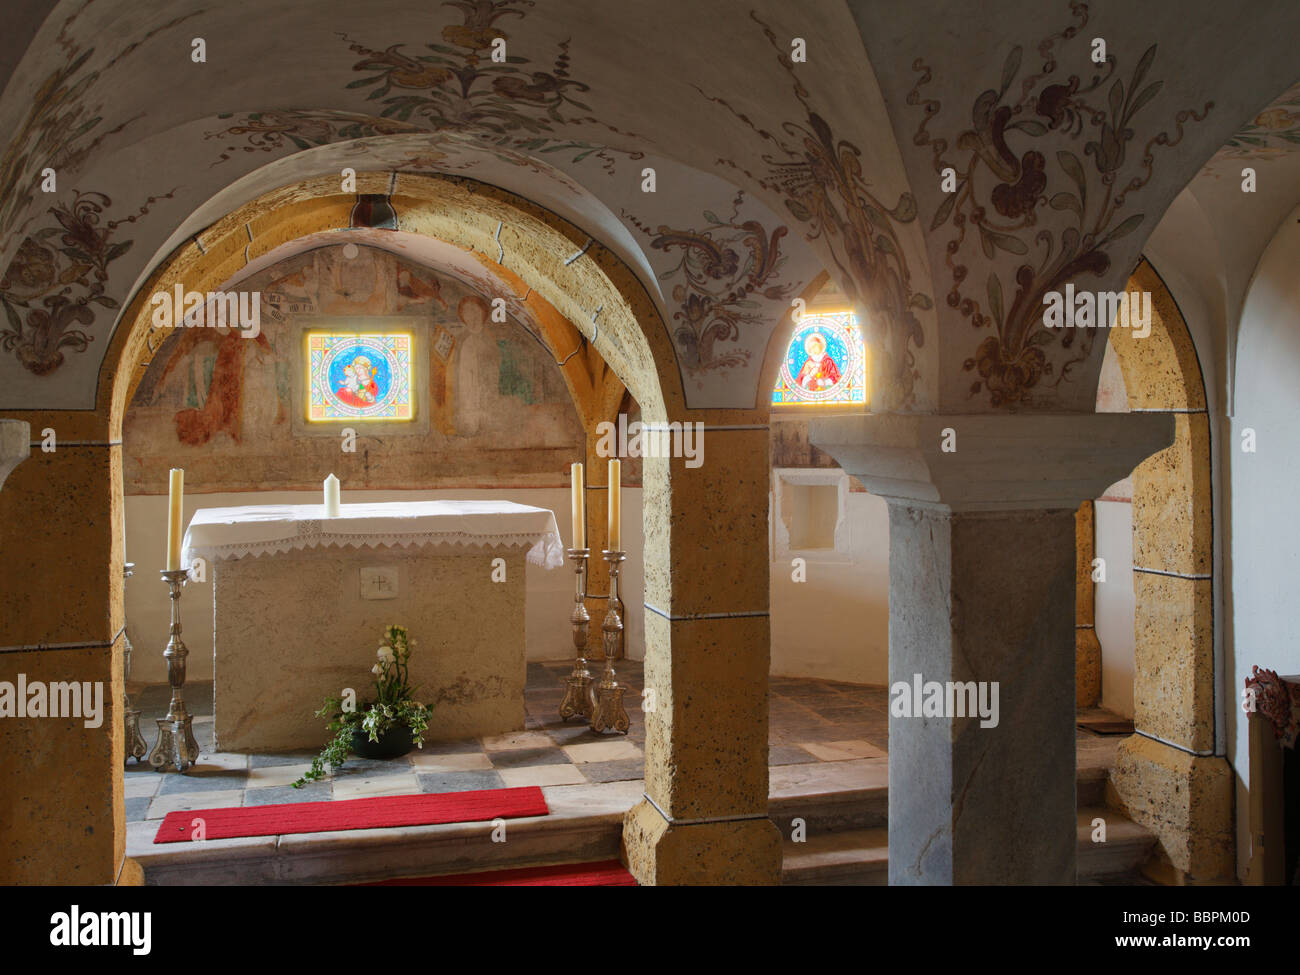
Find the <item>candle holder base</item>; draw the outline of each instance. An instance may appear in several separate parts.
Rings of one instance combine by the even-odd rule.
[[[130,707],[124,707],[124,746],[125,750],[124,765],[132,758],[136,759],[137,764],[141,763],[149,751],[147,744],[141,732],[140,724],[141,710]]]
[[[199,756],[199,748],[192,730],[192,715],[186,714],[181,718],[170,719],[164,718],[157,719],[158,733],[158,740],[148,759],[150,765],[160,772],[172,770],[183,772],[196,764]]]
[[[621,734],[627,734],[629,730],[629,718],[622,702],[627,686],[620,683],[608,683],[601,681],[595,688],[596,702],[590,725],[592,730],[600,734],[609,729]]]
[[[565,677],[565,695],[559,709],[560,718],[565,721],[576,716],[589,720],[595,710],[593,680],[589,672],[584,671],[580,673],[576,671]]]

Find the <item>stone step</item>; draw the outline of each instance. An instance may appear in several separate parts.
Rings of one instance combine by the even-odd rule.
[[[811,837],[803,844],[786,840],[784,846],[782,881],[784,885],[884,886],[888,881],[888,829],[868,828],[825,833]],[[1081,809],[1078,814],[1077,837],[1078,851],[1077,874],[1080,884],[1133,874],[1152,853],[1156,836],[1113,809],[1097,807]],[[1097,817],[1106,820],[1106,843],[1092,843],[1093,822]]]
[[[496,869],[609,860],[619,858],[624,813],[641,799],[644,785],[638,781],[585,785],[542,787],[551,815],[507,820],[504,842],[493,842],[491,823],[469,823],[210,840],[201,843],[153,844],[159,823],[158,819],[128,825],[127,854],[141,864],[147,885],[247,885],[350,884],[401,878],[477,872]]]
[[[128,824],[128,855],[140,862],[148,884],[335,884],[609,859],[619,857],[623,814],[641,799],[643,784],[639,781],[584,785],[542,787],[552,814],[507,822],[506,843],[492,843],[490,824],[479,823],[212,840],[197,844],[152,844],[158,820]],[[854,875],[851,840],[828,840],[827,834],[871,834],[879,839],[880,856],[887,848],[888,758],[877,758],[779,767],[771,769],[769,814],[786,838],[790,836],[796,820],[802,820],[811,839],[828,845],[825,876]],[[1079,750],[1079,794],[1082,806],[1098,807],[1115,743],[1099,739],[1103,744]],[[1107,816],[1112,841],[1123,838],[1127,850],[1126,820],[1112,811]],[[1122,856],[1106,864],[1106,873],[1122,873],[1128,861]],[[811,846],[796,852],[801,856],[821,848]]]

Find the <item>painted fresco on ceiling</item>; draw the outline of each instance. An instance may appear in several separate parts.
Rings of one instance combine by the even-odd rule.
[[[985,395],[992,407],[1019,406],[1071,379],[1072,369],[1089,358],[1096,330],[1043,328],[1043,295],[1073,281],[1085,287],[1088,278],[1102,278],[1111,267],[1110,245],[1135,231],[1147,217],[1125,205],[1129,196],[1149,183],[1158,160],[1155,150],[1179,145],[1186,123],[1203,121],[1213,105],[1178,111],[1169,127],[1135,144],[1134,120],[1164,84],[1151,75],[1158,49],[1153,43],[1126,73],[1113,53],[1090,79],[1066,74],[1057,59],[1064,46],[1087,47],[1088,6],[1072,3],[1076,23],[1042,39],[1029,66],[1021,46],[1014,46],[1003,63],[998,87],[984,90],[972,103],[972,127],[942,135],[929,131],[930,120],[942,106],[922,93],[934,70],[921,59],[914,66],[921,76],[907,99],[926,113],[912,140],[918,146],[930,146],[934,171],[940,178],[950,166],[956,173],[956,190],[946,197],[927,224],[931,232],[951,231],[944,258],[952,284],[944,300],[977,330],[992,329],[961,367],[974,375],[969,396]],[[1058,215],[1051,227],[1039,223],[1045,206]],[[1004,259],[1024,259],[1011,272],[998,269]]]
[[[791,215],[804,226],[808,242],[820,240],[832,251],[841,285],[850,301],[864,309],[879,377],[873,392],[873,409],[901,409],[916,405],[916,349],[924,345],[924,333],[916,312],[934,308],[931,297],[913,289],[911,272],[895,224],[910,224],[917,219],[917,203],[911,193],[903,192],[891,207],[876,196],[864,175],[859,146],[836,136],[829,122],[813,108],[813,96],[800,81],[785,46],[770,27],[751,10],[750,17],[759,24],[775,52],[776,60],[790,77],[796,97],[807,113],[803,121],[787,121],[777,133],[756,128],[751,120],[722,97],[705,95],[711,102],[723,106],[773,148],[763,158],[766,168],[757,172],[741,168],[746,176],[782,198]]]
[[[1300,149],[1300,83],[1291,88],[1256,116],[1230,139],[1207,166],[1207,170],[1215,169],[1217,163],[1229,160],[1262,160],[1280,157]]]
[[[71,204],[58,203],[48,211],[52,223],[24,239],[15,258],[0,280],[0,300],[5,316],[0,325],[0,349],[15,356],[25,369],[37,375],[48,375],[65,362],[65,352],[85,352],[95,336],[91,333],[102,308],[114,312],[119,308],[119,300],[106,292],[110,264],[128,253],[134,240],[114,240],[120,227],[143,218],[158,199],[169,199],[172,194],[150,198],[134,212],[118,219],[103,220],[113,201],[103,193],[77,193]]]
[[[78,170],[106,138],[120,133],[140,116],[136,116],[103,130],[102,106],[90,104],[100,78],[135,49],[152,38],[203,12],[197,11],[174,18],[139,36],[116,53],[102,68],[86,70],[95,50],[92,46],[85,49],[69,35],[81,10],[63,21],[55,42],[64,53],[63,62],[46,76],[32,98],[26,115],[0,158],[0,229],[5,234],[24,232],[28,224],[14,225],[17,219],[34,201],[34,188],[40,183],[32,175],[49,167],[57,174]]]
[[[780,281],[786,258],[781,252],[781,242],[788,232],[786,225],[767,230],[757,219],[744,219],[739,215],[746,196],[741,190],[734,199],[732,211],[723,218],[710,211],[703,212],[705,230],[674,229],[662,224],[653,231],[625,212],[624,216],[649,239],[651,249],[676,257],[676,262],[660,272],[660,279],[671,284],[670,297],[677,307],[672,313],[671,331],[685,382],[689,376],[698,390],[703,390],[703,375],[747,366],[755,349],[761,352],[773,324],[770,309],[759,299],[788,305],[797,283]]]
[[[535,65],[531,59],[509,52],[508,17],[523,18],[533,0],[452,0],[441,5],[461,10],[463,22],[442,27],[440,43],[426,43],[422,52],[402,50],[409,45],[395,44],[379,52],[344,35],[351,51],[363,56],[351,69],[366,76],[350,82],[347,88],[367,91],[367,99],[380,101],[383,117],[405,123],[415,116],[431,131],[453,130],[474,132],[479,138],[518,150],[542,153],[563,153],[576,163],[595,155],[612,174],[616,150],[601,145],[552,138],[556,126],[575,123],[601,123],[579,97],[592,88],[570,74],[569,40],[559,42],[550,66]],[[498,38],[507,42],[505,62],[492,60],[492,49]]]

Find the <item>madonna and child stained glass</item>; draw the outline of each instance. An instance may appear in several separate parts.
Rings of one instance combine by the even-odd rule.
[[[864,342],[852,312],[806,315],[799,321],[783,359],[772,397],[773,405],[826,404],[864,404],[866,399]]]
[[[307,336],[308,354],[308,419],[312,421],[345,420],[409,420],[413,418],[412,337],[409,333],[380,333],[372,334],[309,332]]]

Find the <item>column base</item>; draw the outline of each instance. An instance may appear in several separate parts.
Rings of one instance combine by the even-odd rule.
[[[625,814],[623,833],[624,856],[629,870],[641,885],[778,885],[781,879],[782,847],[781,833],[770,819],[748,819],[683,825],[670,823],[650,801],[644,799]]]
[[[144,886],[145,882],[143,869],[138,861],[128,857],[124,859],[123,865],[116,883],[117,886]]]
[[[1143,872],[1160,883],[1179,885],[1235,883],[1236,875],[1232,771],[1225,758],[1214,756],[1196,756],[1141,735],[1134,735],[1120,744],[1107,789],[1108,802],[1119,807],[1136,822],[1158,834],[1157,854]]]

